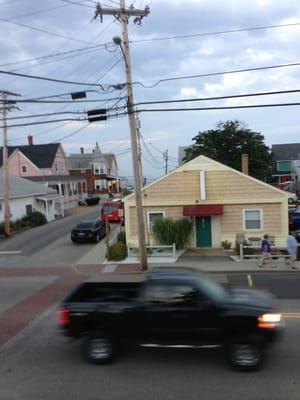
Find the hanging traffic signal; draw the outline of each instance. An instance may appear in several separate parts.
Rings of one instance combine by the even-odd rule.
[[[87,111],[88,121],[91,122],[99,121],[103,120],[107,120],[107,109],[97,109],[93,110]]]

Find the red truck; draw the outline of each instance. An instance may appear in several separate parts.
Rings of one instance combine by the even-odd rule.
[[[107,220],[110,222],[120,222],[122,226],[123,224],[124,226],[124,203],[119,199],[110,199],[104,201],[101,211],[101,215],[100,217],[101,221],[105,221]]]

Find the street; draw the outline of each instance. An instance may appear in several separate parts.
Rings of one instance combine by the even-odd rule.
[[[70,237],[71,229],[82,220],[96,219],[99,215],[100,206],[93,207],[86,207],[78,209],[77,213],[73,215],[69,215],[62,219],[54,222],[19,233],[10,239],[2,239],[0,242],[0,266],[66,266],[71,265],[84,254],[91,250],[96,244],[90,243],[79,245],[75,245],[71,242]]]
[[[207,398],[214,400],[224,397],[232,399],[298,399],[300,390],[299,372],[300,349],[298,342],[300,335],[300,272],[265,271],[251,272],[223,272],[207,273],[211,277],[222,284],[267,289],[278,297],[286,322],[286,331],[282,341],[270,351],[263,369],[259,373],[242,374],[231,370],[224,360],[222,350],[178,349],[146,349],[131,347],[122,352],[114,364],[106,366],[92,366],[84,360],[80,351],[81,343],[66,338],[60,335],[56,327],[56,306],[62,297],[76,284],[90,278],[99,280],[134,279],[134,275],[126,275],[126,266],[117,267],[115,274],[107,273],[104,266],[97,265],[95,270],[90,270],[89,260],[97,260],[98,254],[103,258],[106,250],[103,242],[99,244],[73,245],[70,240],[70,230],[79,220],[97,217],[98,208],[80,210],[80,215],[73,215],[56,222],[18,234],[12,239],[0,243],[0,251],[22,251],[18,254],[1,253],[0,260],[0,400],[29,399],[109,399],[192,399]],[[221,264],[228,269],[234,269],[237,264],[229,261],[224,263],[222,258]],[[82,263],[83,274],[71,267]],[[204,264],[209,268],[216,260],[204,260]]]
[[[264,369],[257,373],[243,374],[231,371],[223,360],[219,351],[206,350],[168,349],[128,349],[114,364],[106,366],[95,366],[85,363],[79,351],[80,345],[63,337],[56,332],[55,321],[55,309],[52,307],[25,329],[14,339],[4,346],[0,354],[0,374],[1,400],[33,399],[79,399],[94,400],[98,399],[109,400],[129,399],[133,400],[144,399],[205,399],[216,400],[221,398],[236,399],[266,399],[281,400],[298,399],[300,390],[299,369],[300,348],[298,344],[300,332],[300,319],[287,319],[286,333],[281,343],[271,350]],[[299,310],[300,301],[283,301],[282,305],[285,310]]]

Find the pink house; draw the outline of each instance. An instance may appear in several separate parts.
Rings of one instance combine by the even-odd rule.
[[[28,137],[28,145],[12,146],[8,146],[8,160],[9,174],[28,179],[33,181],[40,182],[51,188],[56,190],[64,199],[64,208],[70,208],[76,206],[79,200],[83,199],[87,196],[86,191],[86,183],[84,178],[69,176],[69,170],[68,161],[61,143],[37,144],[33,144],[33,138],[30,134]],[[2,164],[2,151],[0,151],[0,167]]]

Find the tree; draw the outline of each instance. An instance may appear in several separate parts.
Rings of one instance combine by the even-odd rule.
[[[211,158],[237,170],[241,170],[241,155],[244,153],[248,154],[249,160],[249,174],[254,177],[263,180],[269,179],[271,172],[271,154],[270,149],[264,144],[264,137],[261,133],[250,130],[243,122],[236,120],[221,122],[217,124],[216,129],[201,131],[193,138],[194,144],[186,148],[185,153],[184,162],[189,161],[198,156],[203,155]]]

